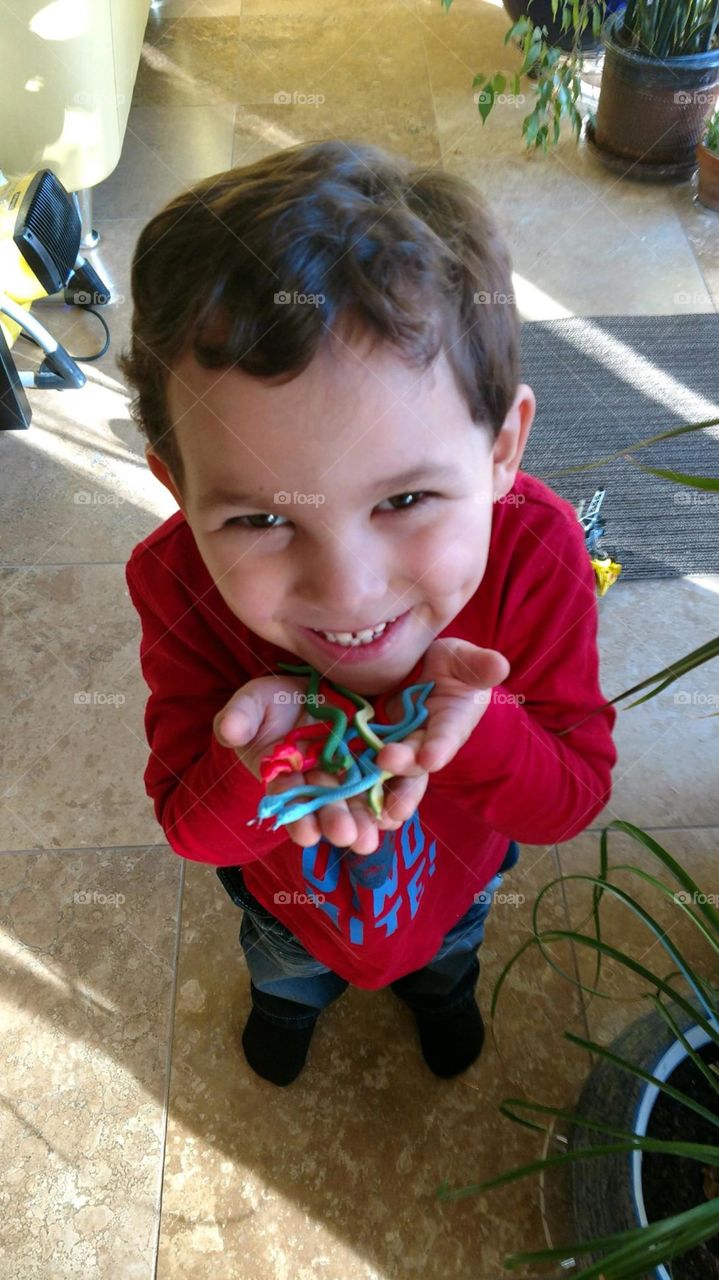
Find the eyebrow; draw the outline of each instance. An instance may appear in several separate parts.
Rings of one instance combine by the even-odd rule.
[[[390,489],[395,494],[407,491],[404,487],[429,479],[436,482],[456,477],[456,470],[449,464],[433,464],[429,462],[389,478],[379,478],[368,487],[368,493],[374,493]],[[221,505],[242,505],[261,506],[265,510],[269,500],[269,505],[280,505],[284,508],[295,504],[291,503],[274,504],[268,497],[251,491],[241,492],[216,488],[209,491],[198,500],[197,508],[202,511]],[[279,483],[276,492],[286,492]]]

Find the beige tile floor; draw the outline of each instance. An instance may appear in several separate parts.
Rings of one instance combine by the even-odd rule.
[[[614,1035],[638,1009],[617,974],[606,977],[612,1002],[584,997],[531,952],[518,965],[500,1001],[495,1033],[475,1067],[451,1083],[434,1079],[420,1059],[409,1014],[390,994],[351,989],[320,1021],[305,1072],[290,1090],[277,1090],[252,1075],[237,1041],[249,1008],[248,974],[236,940],[240,917],[208,868],[179,860],[162,840],[141,781],[147,752],[141,723],[146,691],[137,664],[138,622],[125,591],[123,567],[132,546],[175,508],[149,474],[114,360],[129,327],[128,259],[148,214],[188,182],[307,138],[341,136],[377,141],[478,182],[501,216],[512,247],[518,296],[524,317],[713,311],[719,298],[719,222],[693,201],[691,184],[657,190],[609,177],[569,135],[548,159],[522,155],[517,108],[508,106],[483,129],[470,96],[474,72],[511,64],[503,10],[489,0],[456,0],[449,15],[433,0],[174,0],[152,11],[121,163],[95,195],[102,240],[94,259],[118,296],[109,311],[113,343],[80,392],[33,397],[34,422],[27,432],[5,433],[1,584],[6,622],[2,655],[8,714],[0,832],[4,965],[3,1277],[110,1277],[121,1280],[251,1276],[255,1280],[400,1280],[412,1276],[496,1280],[507,1253],[561,1239],[567,1227],[562,1185],[530,1183],[443,1203],[435,1195],[441,1180],[463,1188],[539,1153],[542,1141],[498,1115],[498,1101],[519,1094],[569,1106],[586,1072],[587,1058],[561,1040],[562,1029]],[[686,678],[649,704],[618,714],[619,759],[612,802],[583,836],[554,848],[527,847],[510,883],[523,899],[495,903],[483,950],[482,999],[486,1014],[494,980],[529,931],[534,893],[560,869],[591,874],[597,865],[600,826],[619,817],[647,828],[712,891],[715,887],[718,826],[715,663]],[[615,585],[599,605],[604,690],[608,698],[718,633],[719,575],[693,579]],[[91,318],[47,302],[45,320],[72,351],[91,350],[98,338]],[[563,929],[586,915],[586,889],[574,884],[566,900],[551,894],[543,921]],[[643,956],[653,943],[618,909],[610,922],[616,942]],[[650,860],[626,835],[611,835],[612,848],[649,870]],[[586,954],[566,953],[554,951],[559,963],[588,977]],[[662,907],[674,939],[690,936]],[[324,96],[312,107],[300,95]]]

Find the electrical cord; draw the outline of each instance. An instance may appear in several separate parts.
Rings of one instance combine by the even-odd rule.
[[[110,343],[110,332],[109,327],[103,316],[90,305],[78,304],[73,304],[80,310],[91,313],[97,317],[104,329],[105,333],[105,341],[103,346],[97,353],[85,356],[77,355],[68,353],[70,359],[77,363],[90,363],[99,360],[108,350]],[[26,338],[35,345],[42,348],[42,344],[32,335],[23,329],[19,336]]]

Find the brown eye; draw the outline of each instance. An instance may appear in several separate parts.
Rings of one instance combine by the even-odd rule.
[[[252,515],[232,517],[225,521],[223,527],[231,526],[260,531],[276,528],[276,524],[253,524],[252,521],[259,521],[266,520],[277,521],[278,517],[273,513],[260,513]]]

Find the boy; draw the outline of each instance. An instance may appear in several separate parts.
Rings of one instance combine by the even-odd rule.
[[[481,1052],[484,1030],[475,995],[484,920],[503,873],[519,859],[517,840],[540,845],[569,840],[587,827],[610,798],[615,709],[604,707],[598,676],[596,591],[582,531],[572,506],[519,468],[536,405],[531,388],[519,382],[519,327],[507,248],[485,203],[471,185],[358,142],[328,141],[301,145],[204,181],[153,217],[138,239],[132,274],[134,309],[131,348],[118,362],[137,394],[131,411],[147,438],[146,460],[181,509],[135,548],[127,566],[128,589],[142,621],[141,663],[150,692],[145,716],[150,755],[144,780],[168,842],[179,856],[211,864],[242,915],[240,938],[251,977],[252,1010],[242,1036],[245,1056],[258,1075],[287,1086],[302,1070],[318,1014],[352,983],[370,990],[388,986],[413,1010],[425,1062],[442,1079],[463,1072]],[[434,681],[425,725],[404,742],[383,747],[376,762],[390,773],[381,820],[374,818],[363,796],[325,806],[287,827],[251,825],[263,794],[259,763],[305,715],[306,677],[281,673],[278,662],[306,664],[367,698],[388,697],[386,723],[400,718],[398,694],[412,683]],[[338,779],[314,770],[277,777],[267,791]]]

